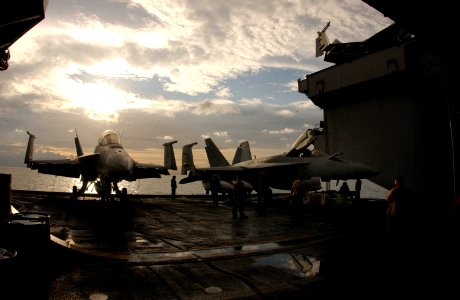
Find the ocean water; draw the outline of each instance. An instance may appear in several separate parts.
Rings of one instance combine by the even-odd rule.
[[[74,185],[80,188],[81,184],[80,179],[49,175],[39,173],[35,170],[32,170],[25,167],[4,167],[0,166],[0,173],[7,174],[11,174],[12,178],[11,189],[16,190],[49,191],[54,192],[71,192]],[[129,194],[156,195],[168,195],[171,193],[170,184],[171,176],[164,176],[160,178],[143,179],[132,182],[128,182],[124,181],[119,184],[120,189],[126,187]],[[361,198],[371,198],[382,199],[389,191],[367,180],[362,180]],[[204,195],[205,191],[200,181],[186,184],[179,184],[175,194],[179,195]],[[334,190],[338,190],[341,184],[336,185],[336,181],[331,181],[329,185],[329,189]],[[177,183],[186,176],[174,171],[170,173],[176,176]],[[95,187],[90,184],[86,193],[91,193],[96,194]],[[353,191],[355,181],[349,179],[348,184]],[[273,193],[285,193],[289,191],[273,190]],[[323,183],[323,190],[326,190],[326,183]]]

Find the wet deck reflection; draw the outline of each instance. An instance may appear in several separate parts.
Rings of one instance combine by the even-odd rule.
[[[317,283],[323,283],[324,276],[336,277],[337,268],[350,270],[348,256],[362,251],[341,251],[348,247],[348,239],[344,238],[354,225],[349,219],[353,214],[345,207],[306,207],[299,213],[294,214],[286,203],[272,203],[263,211],[259,211],[256,204],[248,203],[246,210],[249,220],[232,220],[231,207],[225,203],[215,208],[209,198],[179,198],[174,201],[166,197],[134,197],[128,204],[114,203],[109,205],[92,200],[71,203],[65,194],[51,194],[13,196],[12,203],[20,212],[39,211],[49,215],[52,250],[49,260],[41,260],[39,265],[34,264],[29,268],[30,261],[23,265],[23,270],[10,277],[15,282],[43,287],[42,294],[51,299],[69,299],[77,295],[82,299],[118,299],[122,298],[181,299],[218,297],[224,299],[260,299],[267,295],[271,298],[305,297],[304,288],[310,285],[322,294],[333,289],[323,290]],[[31,274],[26,281],[23,274]],[[49,271],[48,276],[43,276],[43,271]]]
[[[33,199],[23,198],[14,200],[18,211],[40,211],[50,215],[50,231],[53,242],[63,248],[97,256],[101,256],[133,262],[163,263],[173,261],[190,261],[214,259],[232,256],[246,256],[260,254],[269,254],[291,250],[312,240],[324,238],[342,230],[337,224],[329,223],[324,219],[315,220],[310,211],[305,210],[301,216],[301,222],[293,222],[290,208],[279,206],[269,207],[262,213],[249,204],[246,209],[249,219],[245,220],[231,220],[231,207],[224,205],[215,208],[210,200],[198,199],[191,201],[187,199],[173,201],[168,198],[134,198],[125,204],[119,202],[109,203],[93,200],[72,202],[62,195],[49,194]],[[306,256],[313,257],[308,253],[302,253]]]

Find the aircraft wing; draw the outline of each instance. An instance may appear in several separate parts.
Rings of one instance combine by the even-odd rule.
[[[198,174],[194,174],[190,173],[187,177],[183,178],[178,182],[181,184],[185,184],[197,181],[201,181],[203,178],[204,177]]]
[[[86,178],[96,178],[98,174],[95,174],[95,166],[99,158],[99,154],[89,154],[80,156],[74,159],[43,160],[28,160],[27,165],[30,169],[36,170],[40,173],[66,177],[78,178],[82,175]]]
[[[179,183],[183,184],[192,182],[200,180],[213,174],[219,174],[223,177],[231,177],[238,174],[259,173],[263,171],[270,173],[282,173],[286,172],[293,173],[297,172],[296,168],[304,168],[308,162],[288,162],[284,163],[257,163],[240,165],[236,165],[220,167],[199,168],[190,173],[188,177],[182,179]]]
[[[286,168],[292,169],[296,166],[302,167],[309,163],[307,162],[284,162],[282,163],[255,163],[239,165],[235,165],[224,167],[220,167],[200,168],[199,171],[206,172],[215,172],[219,173],[222,172],[242,172],[252,170],[270,170]]]
[[[76,159],[64,159],[42,160],[33,160],[33,152],[35,136],[27,130],[27,133],[29,136],[24,162],[28,168],[36,170],[40,173],[52,175],[68,177],[79,178],[81,174],[80,162]]]
[[[40,173],[53,175],[60,176],[78,178],[80,177],[80,165],[77,161],[69,159],[64,159],[60,160],[35,160],[28,162],[28,167],[34,170],[36,170]]]
[[[129,180],[133,180],[149,178],[161,178],[161,175],[170,175],[170,174],[167,168],[163,166],[159,165],[150,164],[144,163],[136,163],[133,167],[133,171],[131,175],[128,179]]]
[[[308,162],[289,162],[279,163],[275,163],[249,163],[224,167],[213,167],[196,169],[189,173],[189,175],[178,182],[181,184],[185,184],[201,180],[206,181],[210,179],[212,175],[219,174],[222,181],[229,181],[237,175],[241,177],[246,181],[253,186],[256,186],[260,179],[261,172],[265,172],[271,180],[273,184],[278,183],[275,188],[280,188],[289,189],[295,176],[302,172]],[[278,182],[287,182],[287,185],[282,185]]]

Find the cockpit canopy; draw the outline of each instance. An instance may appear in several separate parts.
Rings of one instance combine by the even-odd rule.
[[[104,146],[104,145],[115,144],[121,144],[121,142],[120,135],[114,131],[112,130],[107,130],[103,132],[102,133],[98,141],[98,144]]]
[[[317,138],[317,134],[318,135],[323,133],[317,129],[308,129],[307,131],[303,132],[302,133],[293,144],[292,146],[286,155],[287,156],[292,157],[296,157],[300,155],[304,155],[310,152],[309,148],[314,142]]]

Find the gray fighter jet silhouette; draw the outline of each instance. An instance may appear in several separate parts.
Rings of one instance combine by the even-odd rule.
[[[178,183],[184,184],[201,180],[205,188],[213,174],[219,175],[221,182],[221,187],[231,189],[233,178],[237,175],[241,178],[247,190],[257,190],[258,184],[262,174],[267,177],[269,186],[274,189],[285,190],[290,190],[295,179],[299,177],[303,180],[308,190],[316,190],[321,189],[321,181],[342,180],[373,177],[380,172],[361,163],[349,161],[340,158],[341,153],[329,155],[314,149],[310,151],[309,147],[316,138],[315,131],[310,129],[300,135],[287,153],[272,156],[258,159],[247,159],[231,165],[225,164],[223,156],[211,140],[206,138],[206,152],[208,156],[210,167],[206,168],[195,168],[193,160],[192,148],[196,143],[183,146],[182,175],[189,174]]]
[[[85,155],[79,141],[78,134],[75,138],[75,142],[77,157],[72,159],[38,160],[33,160],[33,152],[35,136],[28,131],[29,138],[24,162],[28,168],[36,170],[40,173],[76,178],[80,178],[82,182],[81,188],[73,187],[73,197],[82,194],[88,189],[88,183],[94,183],[97,192],[103,200],[113,199],[112,190],[123,200],[127,200],[127,191],[125,187],[120,191],[118,184],[121,180],[132,181],[144,178],[159,178],[163,175],[169,175],[168,169],[177,169],[173,148],[174,141],[163,144],[164,148],[164,165],[140,163],[130,157],[127,151],[123,148],[119,134],[112,130],[105,130],[100,136],[93,154]]]

